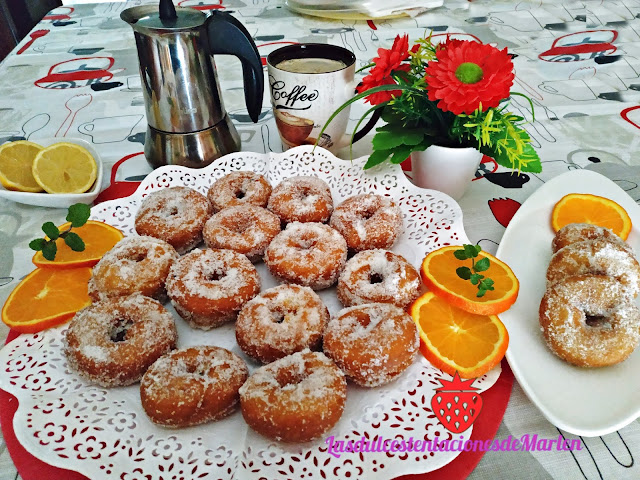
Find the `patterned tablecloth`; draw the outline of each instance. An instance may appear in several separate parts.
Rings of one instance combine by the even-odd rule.
[[[294,42],[325,42],[343,46],[355,52],[359,66],[369,63],[379,47],[389,47],[397,33],[408,33],[413,40],[432,30],[434,35],[453,34],[507,48],[514,58],[516,77],[513,89],[531,97],[535,106],[535,122],[527,102],[515,96],[511,107],[532,122],[527,127],[543,162],[543,174],[511,174],[488,160],[482,163],[468,193],[460,200],[467,236],[488,251],[495,251],[508,222],[521,203],[546,180],[572,169],[589,168],[608,176],[637,200],[640,196],[640,155],[640,58],[640,0],[563,1],[549,0],[445,0],[443,5],[414,18],[406,17],[376,21],[323,19],[294,13],[280,0],[185,0],[178,3],[203,9],[220,8],[230,12],[245,24],[263,56],[283,44]],[[64,6],[50,12],[34,30],[46,30],[45,36],[28,36],[0,65],[0,140],[76,137],[92,142],[105,163],[105,195],[132,190],[150,170],[142,154],[146,125],[132,29],[118,18],[123,8],[149,2],[139,1]],[[617,432],[603,437],[584,438],[582,451],[488,452],[469,478],[640,479],[640,423],[636,421]],[[0,304],[5,300],[18,281],[32,269],[27,241],[37,235],[44,220],[63,221],[64,211],[19,205],[0,198]],[[244,151],[269,152],[282,150],[266,93],[259,124],[251,123],[245,110],[239,63],[233,58],[215,57],[226,107],[241,136]],[[528,434],[555,439],[561,431],[545,420],[516,383],[496,440]],[[0,437],[0,480],[13,479],[18,476]],[[79,72],[90,69],[104,71],[99,82],[87,82]],[[365,139],[356,145],[354,156],[370,153],[370,143]],[[355,121],[364,110],[364,105],[356,105],[350,114]],[[6,337],[7,329],[0,324],[0,338]],[[337,155],[348,158],[345,150]],[[563,431],[568,439],[577,438]]]

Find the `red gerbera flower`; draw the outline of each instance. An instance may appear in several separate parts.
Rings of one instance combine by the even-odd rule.
[[[409,57],[408,48],[408,35],[400,36],[398,35],[395,39],[391,49],[378,48],[378,57],[372,59],[376,66],[370,71],[369,75],[364,78],[361,85],[357,87],[358,94],[377,86],[384,85],[396,84],[396,82],[391,76],[391,71],[408,71],[411,67],[407,64],[402,66],[402,62]],[[393,96],[397,96],[401,94],[400,90],[377,92],[364,99],[373,105],[390,100]]]
[[[514,77],[512,60],[507,53],[507,49],[499,50],[492,46],[469,41],[453,40],[445,43],[436,52],[437,61],[430,62],[426,68],[426,78],[428,85],[428,96],[431,101],[439,101],[437,107],[444,111],[450,111],[457,115],[464,113],[468,114],[473,113],[481,104],[483,111],[491,107],[497,107],[502,100],[508,97]]]

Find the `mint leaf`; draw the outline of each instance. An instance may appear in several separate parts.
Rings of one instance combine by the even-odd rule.
[[[33,240],[29,243],[29,247],[33,250],[38,251],[42,250],[45,245],[48,242],[42,238],[38,238]]]
[[[479,253],[475,246],[470,244],[467,244],[463,245],[464,250],[467,256],[467,258],[475,258],[478,254]]]
[[[468,259],[467,255],[465,251],[466,250],[455,250],[454,253],[455,258],[459,260],[464,260]]]
[[[46,242],[42,249],[42,253],[45,259],[50,260],[48,261],[53,261],[57,252],[57,246],[55,242]]]
[[[86,223],[90,216],[90,209],[88,205],[80,203],[69,206],[68,213],[66,219],[67,221],[71,222],[72,227],[76,228],[82,226]]]
[[[470,277],[470,281],[473,285],[477,285],[484,276],[476,273],[472,273]]]
[[[53,222],[47,222],[42,225],[42,229],[49,239],[54,240],[58,238],[60,233],[59,230]]]
[[[85,247],[85,244],[81,238],[77,234],[72,232],[68,232],[64,237],[65,243],[74,251],[84,251]]]
[[[490,266],[490,262],[488,258],[484,257],[476,262],[474,266],[474,271],[479,272],[486,271]]]
[[[479,288],[478,292],[476,293],[476,297],[478,297],[479,298],[484,296],[486,292],[486,290]]]
[[[489,278],[485,278],[480,282],[479,287],[480,289],[487,290],[494,290],[494,282],[493,280]]]
[[[463,279],[464,280],[468,280],[470,279],[472,274],[471,270],[467,267],[458,267],[456,270],[456,275],[457,273],[458,277]]]

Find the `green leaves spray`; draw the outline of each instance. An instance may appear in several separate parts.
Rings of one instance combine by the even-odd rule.
[[[90,214],[90,207],[84,204],[79,203],[69,206],[66,220],[71,223],[68,229],[61,232],[53,222],[47,222],[42,225],[42,230],[48,238],[38,238],[33,240],[29,243],[29,247],[33,250],[38,251],[42,251],[44,258],[50,261],[54,260],[57,253],[56,239],[62,238],[66,244],[74,251],[84,251],[85,247],[84,241],[75,233],[70,230],[83,226],[89,218]]]
[[[487,291],[494,290],[494,281],[479,273],[488,270],[490,266],[490,262],[488,258],[484,257],[475,261],[482,249],[479,245],[464,244],[463,249],[454,251],[454,256],[459,260],[466,260],[471,259],[471,268],[465,266],[456,268],[456,274],[464,280],[469,280],[474,285],[478,287],[477,297],[483,297]]]

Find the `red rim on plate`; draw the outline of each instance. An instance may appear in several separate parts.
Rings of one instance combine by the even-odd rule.
[[[0,423],[8,451],[19,473],[23,480],[40,480],[44,478],[48,480],[88,480],[85,476],[73,471],[57,468],[46,463],[30,454],[18,441],[15,435],[13,423],[13,418],[18,406],[16,397],[0,389]],[[470,440],[482,440],[493,439],[502,420],[511,392],[514,378],[506,360],[502,360],[502,373],[494,385],[486,391],[482,393],[483,407],[482,413],[474,424]],[[395,480],[461,480],[466,478],[476,466],[482,457],[484,452],[479,451],[463,452],[451,462],[443,467],[427,474],[411,475],[399,477]],[[7,344],[19,335],[12,330],[7,338]]]

